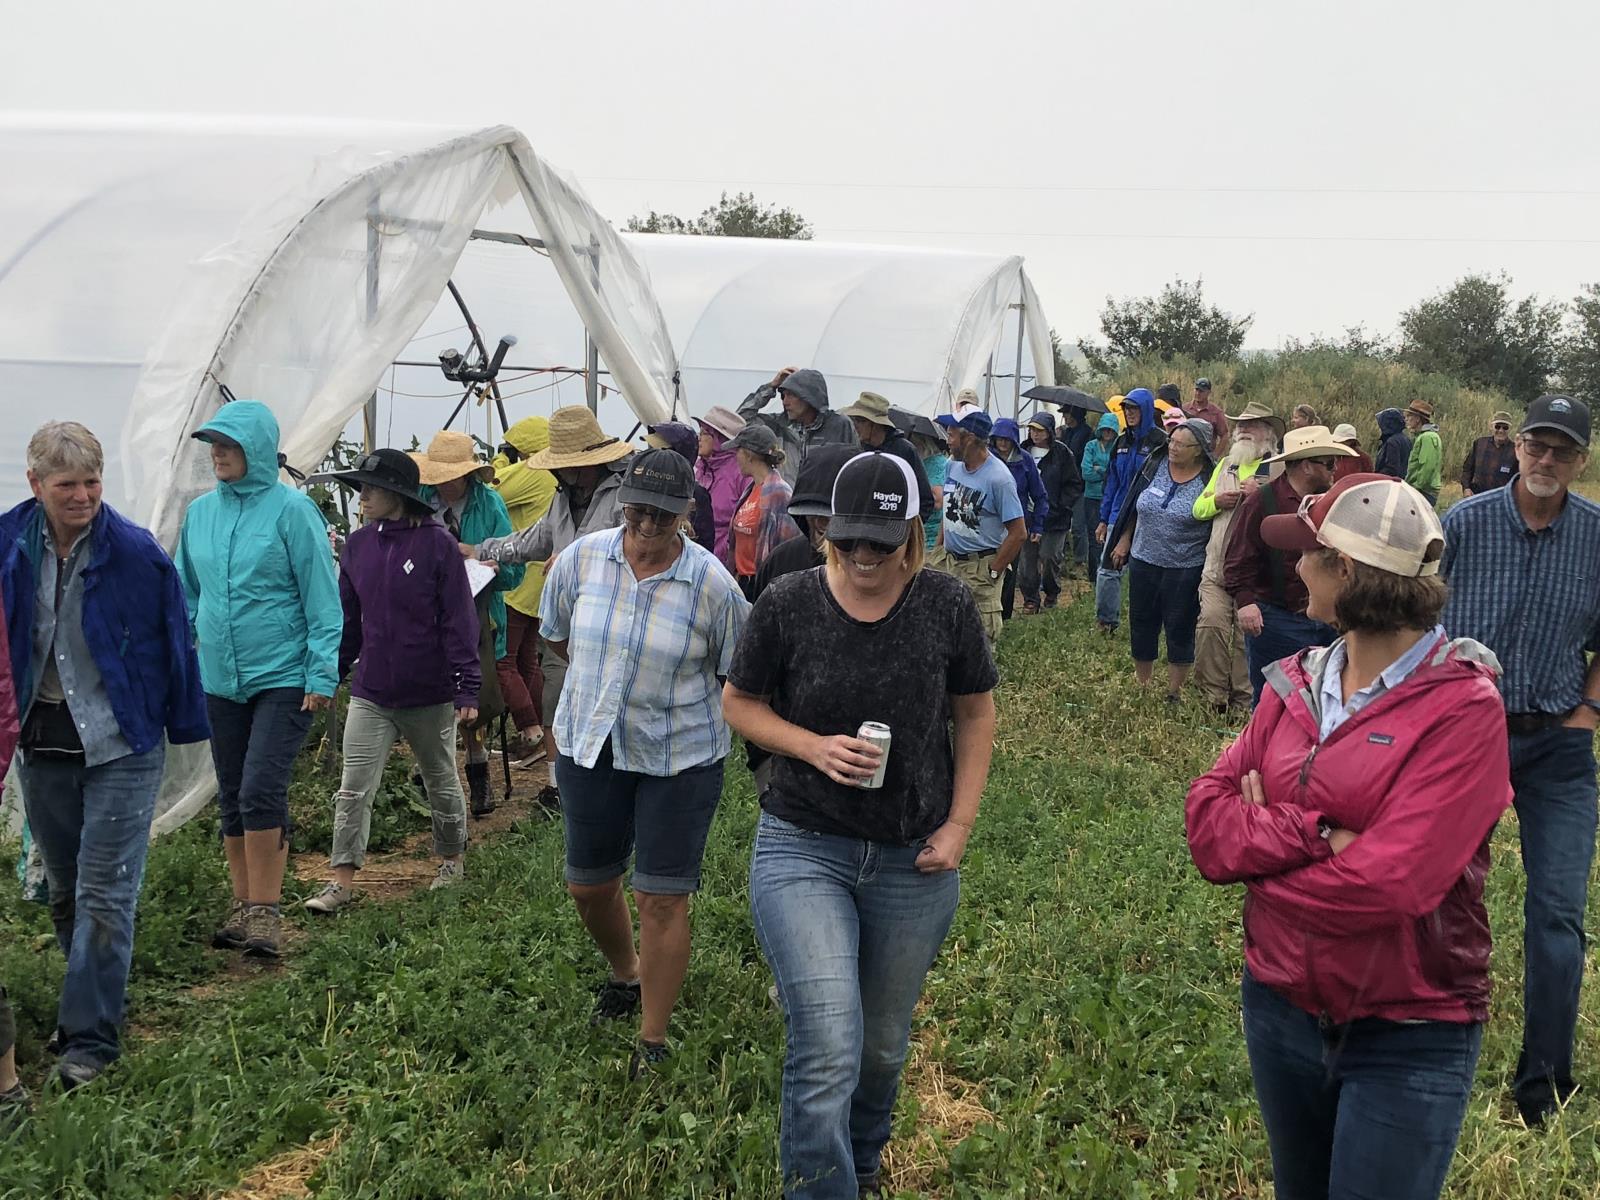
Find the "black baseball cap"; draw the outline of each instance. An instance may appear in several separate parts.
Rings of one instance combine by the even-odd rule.
[[[674,514],[681,514],[687,510],[693,496],[694,482],[691,468],[682,455],[672,449],[654,449],[634,454],[618,492],[620,502],[624,505],[640,505],[652,507]]]
[[[1526,433],[1542,429],[1549,429],[1565,434],[1586,449],[1590,439],[1590,410],[1585,402],[1569,396],[1557,394],[1546,394],[1530,403],[1519,432]]]
[[[863,452],[844,464],[834,482],[831,519],[826,537],[831,541],[863,539],[894,547],[904,545],[909,529],[908,522],[918,513],[918,490],[915,477],[908,463],[896,456],[877,452]]]

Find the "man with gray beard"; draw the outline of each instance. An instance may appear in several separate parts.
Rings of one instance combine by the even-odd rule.
[[[1233,707],[1248,713],[1252,695],[1243,637],[1233,601],[1223,586],[1223,567],[1229,529],[1238,504],[1259,485],[1256,477],[1264,459],[1273,454],[1284,433],[1284,422],[1259,401],[1251,401],[1240,414],[1225,417],[1232,425],[1233,439],[1227,455],[1218,462],[1206,489],[1194,503],[1194,518],[1213,523],[1200,585],[1200,614],[1196,630],[1194,679],[1206,702],[1220,713]]]

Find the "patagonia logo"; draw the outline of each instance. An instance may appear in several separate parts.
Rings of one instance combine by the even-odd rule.
[[[1371,744],[1385,746],[1389,746],[1393,744],[1395,739],[1390,735],[1378,733],[1373,733],[1368,735],[1367,741]]]

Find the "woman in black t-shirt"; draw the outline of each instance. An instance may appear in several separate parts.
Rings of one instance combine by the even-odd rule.
[[[751,903],[757,935],[778,985],[787,1030],[780,1147],[785,1196],[852,1200],[875,1187],[907,1047],[911,1018],[926,976],[951,925],[960,890],[958,869],[986,781],[995,730],[995,669],[972,593],[956,578],[922,568],[925,548],[914,476],[899,457],[866,452],[846,465],[835,482],[826,565],[780,578],[757,600],[738,645],[723,698],[726,721],[747,739],[775,753],[751,866]],[[862,790],[877,768],[878,748],[854,736],[865,720],[887,724],[892,737],[882,789]]]

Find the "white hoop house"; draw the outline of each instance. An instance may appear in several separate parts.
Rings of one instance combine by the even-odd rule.
[[[615,386],[642,419],[665,418],[675,369],[669,336],[638,261],[571,180],[538,158],[520,132],[504,126],[474,131],[299,124],[0,117],[0,155],[8,166],[0,191],[0,387],[7,418],[0,426],[0,503],[23,499],[25,446],[32,429],[50,416],[80,420],[98,432],[107,450],[107,499],[173,545],[187,502],[214,484],[202,449],[187,436],[217,410],[220,383],[273,407],[292,466],[314,468],[437,303],[483,209],[517,203],[544,244],[553,272],[528,255],[527,274],[547,278],[591,336]],[[156,829],[175,828],[206,803],[215,787],[205,749],[188,747],[172,753]]]

